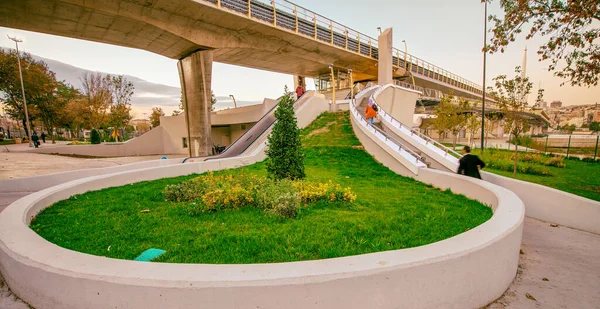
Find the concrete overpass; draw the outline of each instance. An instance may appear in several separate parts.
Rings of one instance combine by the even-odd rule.
[[[179,60],[178,64],[186,109],[186,118],[189,125],[190,156],[208,155],[213,145],[210,139],[210,92],[213,61],[295,75],[313,77],[329,72],[329,63],[340,69],[353,69],[353,80],[382,79],[386,80],[412,72],[417,85],[446,92],[452,89],[457,96],[478,97],[481,93],[481,87],[458,76],[392,47],[391,32],[386,32],[377,40],[287,1],[230,0],[16,0],[2,0],[0,4],[0,26],[51,34],[141,49]]]

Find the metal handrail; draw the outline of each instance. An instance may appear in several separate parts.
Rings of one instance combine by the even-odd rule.
[[[374,59],[378,59],[378,43],[377,39],[340,24],[324,16],[286,0],[203,0],[214,4],[219,8],[231,10],[244,14],[249,18],[271,23],[277,27],[313,38],[336,47]],[[479,94],[482,94],[482,87],[442,68],[398,49],[393,47],[392,54],[392,65],[397,68],[406,68],[419,75],[435,79],[446,84]]]
[[[376,131],[381,134],[386,138],[385,141],[387,142],[388,140],[392,142],[398,146],[398,151],[404,150],[405,151],[415,158],[416,163],[420,162],[426,165],[424,158],[411,149],[407,147],[403,144],[392,137],[384,131],[377,127],[369,123],[360,113],[356,108],[353,101],[351,105],[350,109],[359,119],[359,121],[365,122],[367,126],[372,128]]]
[[[390,117],[393,126],[396,121],[399,129],[403,127],[411,132],[411,135],[416,135],[426,141],[426,145],[430,143],[444,151],[446,154],[450,154],[458,158],[462,156],[457,152],[445,146],[439,142],[428,136],[412,128],[398,120],[383,110],[374,95],[372,95],[371,98],[380,108],[378,114],[386,115]]]

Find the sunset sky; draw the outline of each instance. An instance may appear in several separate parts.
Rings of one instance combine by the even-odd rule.
[[[378,34],[377,27],[393,28],[394,46],[403,50],[402,39],[407,41],[409,53],[479,84],[482,84],[482,59],[484,8],[479,0],[464,0],[442,1],[438,0],[398,1],[373,0],[369,1],[337,1],[297,0],[297,4],[306,7],[342,24],[374,37]],[[7,38],[6,34],[16,35],[26,41],[19,46],[21,50],[46,58],[55,60],[88,70],[130,75],[158,84],[179,87],[176,61],[145,51],[0,27],[0,47],[14,48],[14,43]],[[537,92],[538,85],[545,89],[545,101],[561,100],[565,105],[580,104],[591,104],[599,101],[600,87],[582,88],[559,85],[564,81],[547,71],[548,62],[538,62],[537,49],[544,40],[539,38],[527,41],[523,37],[511,44],[505,53],[488,56],[487,81],[489,86],[493,77],[502,74],[513,75],[514,67],[522,63],[524,49],[528,47],[528,60],[527,73],[534,85],[533,93]],[[232,93],[238,101],[259,102],[265,97],[276,98],[282,93],[284,85],[293,85],[292,76],[216,63],[213,68],[213,90],[223,104],[230,104],[226,97]],[[160,98],[155,98],[153,105],[164,106],[168,113],[173,109],[172,104],[162,104]],[[139,117],[152,106],[133,106]],[[502,13],[496,3],[488,8],[491,14]],[[532,94],[530,102],[536,98]]]

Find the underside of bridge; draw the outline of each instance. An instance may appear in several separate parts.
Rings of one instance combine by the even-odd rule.
[[[299,76],[315,77],[330,72],[329,65],[343,70],[352,69],[354,80],[375,80],[380,72],[378,46],[365,41],[349,41],[347,34],[343,45],[343,37],[336,33],[324,27],[311,26],[310,22],[284,15],[276,16],[275,9],[259,1],[225,0],[218,1],[204,0],[146,0],[142,1],[122,0],[1,0],[0,5],[0,26],[50,34],[145,50],[174,59],[180,60],[178,66],[187,110],[185,115],[189,125],[189,142],[191,155],[207,155],[211,153],[210,136],[203,138],[210,129],[210,107],[207,103],[211,95],[210,86],[213,61]],[[392,78],[403,75],[399,58],[392,55],[391,41],[385,48],[385,70],[392,70]],[[427,88],[443,88],[436,79],[415,75],[419,84]],[[430,69],[417,64],[415,72],[440,77]],[[476,96],[463,85],[456,88],[457,92],[467,96]],[[284,23],[285,19],[295,23],[295,29]],[[248,3],[245,12],[243,3]],[[313,36],[307,36],[312,31]]]

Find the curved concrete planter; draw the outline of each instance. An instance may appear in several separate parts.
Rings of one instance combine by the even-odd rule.
[[[256,162],[254,157],[237,158],[152,168],[91,177],[73,181],[32,194],[14,203],[0,214],[0,268],[11,289],[20,297],[37,309],[60,308],[303,308],[478,308],[500,296],[512,281],[517,269],[524,214],[523,204],[512,192],[485,182],[436,171],[420,173],[418,177],[429,183],[475,197],[494,208],[495,212],[492,218],[477,228],[449,239],[421,247],[325,260],[272,264],[218,265],[147,263],[113,259],[84,254],[64,249],[46,241],[28,228],[31,218],[44,208],[74,194],[142,181],[242,166]]]

